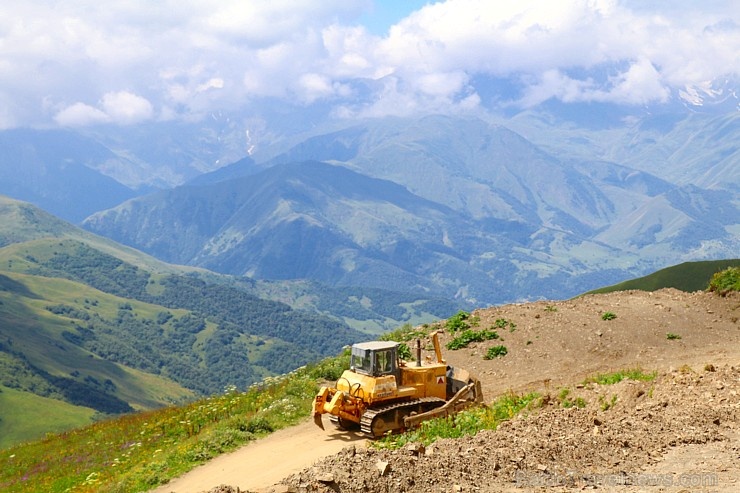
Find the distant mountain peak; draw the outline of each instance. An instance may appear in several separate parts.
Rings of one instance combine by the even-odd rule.
[[[715,107],[719,106],[723,110],[733,110],[740,111],[740,100],[738,86],[738,82],[735,77],[727,76],[727,77],[704,82],[699,84],[689,85],[678,91],[678,96],[681,101],[689,107],[698,108]]]

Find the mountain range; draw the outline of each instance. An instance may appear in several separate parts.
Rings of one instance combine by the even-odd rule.
[[[533,298],[562,298],[685,260],[731,257],[740,249],[738,186],[738,115],[692,116],[662,127],[648,117],[626,130],[568,130],[567,125],[549,127],[572,145],[552,144],[554,137],[542,131],[542,147],[500,123],[480,119],[434,115],[415,119],[389,118],[369,121],[307,139],[262,164],[249,159],[198,178],[196,182],[130,200],[114,208],[91,215],[83,223],[85,228],[168,261],[259,279],[311,279],[334,286],[392,287],[402,291],[422,292],[481,305]],[[688,149],[669,149],[669,143],[688,133],[687,127],[693,128],[692,140],[705,142],[695,150],[693,181],[671,167],[671,161],[687,156]],[[615,151],[638,128],[643,128],[636,154],[617,156]],[[645,159],[654,159],[659,152],[667,156],[649,172]],[[596,145],[597,135],[604,133],[613,140]]]
[[[118,127],[101,125],[78,131],[20,129],[1,131],[0,192],[33,203],[66,220],[167,261],[260,280],[317,282],[335,288],[389,288],[419,296],[441,297],[468,305],[486,305],[522,299],[566,297],[683,261],[730,257],[740,250],[740,144],[740,118],[732,79],[708,88],[688,88],[666,104],[644,107],[546,101],[537,107],[501,115],[389,117],[353,121],[329,118],[328,112],[315,107],[295,109],[291,122],[274,119],[287,111],[276,107],[261,116],[221,112],[206,120],[188,123],[164,122]]]

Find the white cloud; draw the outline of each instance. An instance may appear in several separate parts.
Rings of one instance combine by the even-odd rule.
[[[46,124],[50,119],[67,124],[89,122],[131,123],[156,116],[171,118],[199,116],[215,109],[246,107],[258,97],[283,98],[305,104],[327,102],[336,106],[336,114],[430,111],[454,111],[482,104],[475,85],[480,76],[523,81],[521,104],[532,104],[553,97],[568,101],[610,101],[633,104],[664,100],[671,91],[727,74],[740,74],[740,11],[735,0],[720,0],[663,2],[655,0],[520,0],[516,2],[481,0],[447,0],[428,4],[391,27],[381,38],[356,23],[372,6],[372,0],[225,0],[215,3],[202,0],[129,0],[112,4],[86,0],[50,3],[42,0],[4,4],[0,22],[0,84],[7,100],[24,102],[5,109],[2,118],[6,125]],[[348,90],[360,80],[367,81],[361,102],[354,99],[359,92]],[[82,102],[100,101],[92,107]],[[63,102],[80,101],[70,107]]]
[[[604,83],[600,84],[590,78],[584,80],[572,78],[556,69],[545,71],[536,83],[531,83],[526,90],[524,96],[519,102],[522,106],[529,107],[539,104],[551,98],[556,98],[567,103],[596,101],[597,102],[609,102],[632,105],[642,105],[654,102],[665,102],[671,93],[663,83],[660,75],[650,61],[643,59],[630,64],[628,69],[611,77]]]
[[[338,19],[356,17],[366,7],[363,2],[340,0],[323,0],[319,2],[312,0],[252,0],[248,2],[236,0],[218,2],[215,6],[215,11],[206,17],[202,23],[204,30],[222,36],[227,36],[249,44],[253,48],[263,48],[292,39],[300,39],[305,31],[331,24]]]
[[[127,125],[151,119],[153,115],[153,107],[147,99],[126,91],[106,93],[100,102],[100,109],[81,102],[75,103],[64,108],[56,114],[54,118],[57,123],[63,126],[79,127],[103,123],[113,123]]]
[[[57,113],[54,118],[57,123],[62,126],[76,127],[80,127],[94,124],[105,123],[110,120],[107,114],[98,109],[83,103],[77,102],[65,108]]]
[[[212,89],[222,89],[224,86],[224,80],[218,77],[214,77],[203,83],[197,86],[196,92],[203,92]]]
[[[636,104],[644,104],[657,101],[664,102],[670,95],[669,89],[663,84],[661,75],[649,60],[643,59],[631,65],[629,69],[612,80],[613,85],[613,89],[603,95],[605,99],[621,103]]]
[[[381,39],[370,34],[361,26],[348,27],[332,24],[321,31],[323,49],[325,53],[324,65],[331,76],[341,78],[353,78],[360,77],[379,78],[386,75],[392,70],[375,59],[374,48]]]
[[[370,105],[353,108],[345,107],[343,113],[345,117],[376,117],[389,115],[400,116],[408,116],[423,109],[421,105],[422,101],[414,92],[406,89],[402,80],[394,76],[388,76],[382,79],[382,86],[376,93],[376,97]]]
[[[334,94],[334,88],[330,79],[326,76],[314,73],[308,73],[300,76],[297,86],[297,92],[302,101],[306,103],[312,103],[318,99],[328,97]]]
[[[113,122],[124,124],[136,123],[142,121],[152,118],[153,110],[151,103],[146,99],[135,94],[126,91],[106,93],[102,99],[102,106],[105,112]]]
[[[642,7],[652,4],[653,9],[637,12],[615,0],[565,0],[561,1],[523,0],[516,2],[485,2],[474,0],[450,0],[427,6],[400,22],[380,44],[384,59],[391,61],[396,73],[408,81],[418,81],[411,87],[424,89],[426,81],[451,73],[484,74],[494,77],[515,77],[536,82],[526,88],[521,103],[528,106],[555,97],[567,102],[586,101],[604,101],[628,104],[665,101],[671,89],[697,83],[729,73],[740,74],[740,27],[727,19],[740,13],[730,2],[715,2],[717,10],[695,15],[694,9],[677,10],[655,2],[643,2]],[[450,98],[469,89],[465,84],[447,86]],[[605,78],[604,69],[608,66],[629,68]]]
[[[523,97],[520,102],[523,106],[528,107],[534,106],[543,102],[551,98],[557,98],[565,102],[574,102],[581,101],[580,95],[592,88],[592,83],[589,81],[583,81],[575,80],[567,76],[557,69],[550,69],[542,73],[538,82],[529,84]]]
[[[517,2],[487,2],[476,0],[450,0],[430,5],[413,14],[392,29],[388,38],[384,40],[384,50],[399,66],[412,64],[419,71],[461,69],[473,72],[487,72],[496,75],[505,75],[512,72],[545,70],[554,66],[591,64],[603,61],[603,54],[589,40],[595,37],[603,19],[612,12],[602,5],[609,2],[521,0]]]
[[[457,71],[456,72],[423,74],[418,77],[417,82],[419,90],[428,95],[446,97],[446,96],[458,94],[466,85],[468,77],[463,71]]]

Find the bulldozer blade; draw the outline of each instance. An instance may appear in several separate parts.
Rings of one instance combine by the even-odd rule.
[[[319,413],[315,413],[313,414],[314,422],[315,424],[323,430],[324,430],[324,427],[322,419],[322,415]]]

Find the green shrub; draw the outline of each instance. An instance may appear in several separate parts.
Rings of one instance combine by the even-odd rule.
[[[501,319],[497,319],[494,323],[494,327],[500,329],[508,329],[511,333],[512,331],[513,333],[516,328],[516,324],[514,322],[506,320],[507,319],[499,318]]]
[[[610,400],[606,400],[606,398],[602,395],[600,396],[599,397],[599,404],[602,411],[606,411],[612,408],[616,405],[618,399],[618,395],[612,395],[611,399]]]
[[[731,291],[740,291],[740,267],[730,267],[713,275],[708,286],[708,291],[717,293],[724,296]]]
[[[587,378],[583,383],[585,384],[592,383],[596,383],[600,385],[610,385],[618,383],[623,380],[626,379],[638,381],[651,381],[655,379],[658,373],[656,372],[645,373],[642,369],[637,368],[633,369],[623,370],[611,373],[603,374],[598,374]]]
[[[256,416],[251,419],[247,422],[246,431],[253,434],[268,433],[274,431],[274,428],[267,418],[260,416]]]
[[[507,348],[503,345],[500,345],[489,348],[483,359],[489,360],[496,358],[505,356],[508,352]]]
[[[669,332],[668,334],[667,332],[667,339],[670,340],[680,340],[681,338],[682,337],[678,334],[673,333]]]
[[[419,428],[399,435],[391,435],[372,443],[374,447],[395,449],[400,448],[409,443],[421,442],[426,446],[440,438],[457,438],[469,435],[474,435],[479,431],[485,429],[495,429],[501,422],[511,419],[537,399],[540,395],[536,393],[521,395],[511,393],[501,396],[487,407],[474,407],[447,418],[440,418],[422,422]]]
[[[345,350],[341,356],[327,358],[317,363],[309,365],[306,369],[308,376],[314,379],[319,379],[331,381],[335,381],[340,378],[343,372],[349,368],[350,364],[350,350]]]
[[[412,352],[410,348],[406,343],[402,342],[400,342],[398,348],[398,357],[401,359],[408,361],[412,360],[413,358]]]
[[[564,408],[568,408],[575,407],[581,409],[586,407],[586,401],[582,397],[578,397],[574,399],[569,399],[570,389],[566,388],[563,388],[558,395],[558,399],[561,404]]]
[[[446,348],[450,350],[457,350],[468,346],[472,342],[481,342],[487,340],[498,339],[499,337],[495,331],[485,330],[479,331],[475,331],[471,329],[468,329],[463,331],[460,335],[454,338],[454,339],[447,343]]]
[[[470,317],[470,313],[460,310],[457,314],[449,318],[446,323],[446,327],[449,331],[453,333],[462,330],[468,329],[471,327],[467,321]]]
[[[616,319],[617,317],[615,313],[607,311],[601,315],[601,319],[605,321]]]

